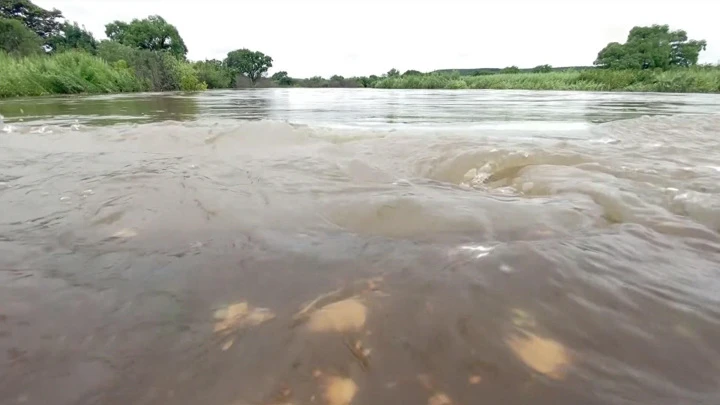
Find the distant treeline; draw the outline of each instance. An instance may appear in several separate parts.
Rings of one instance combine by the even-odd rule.
[[[157,15],[128,22],[114,21],[105,25],[106,40],[99,41],[81,25],[66,21],[60,10],[46,10],[27,0],[0,0],[0,97],[82,93],[104,93],[150,91],[195,91],[207,89],[258,87],[364,88],[475,89],[520,89],[661,91],[686,92],[720,92],[720,69],[716,66],[697,66],[699,54],[706,48],[705,40],[690,40],[684,30],[671,31],[666,24],[632,28],[625,43],[611,43],[601,50],[592,66],[556,67],[546,64],[528,68],[513,66],[503,68],[443,69],[430,72],[390,70],[384,74],[358,77],[333,76],[329,77],[293,78],[285,71],[279,71],[268,77],[268,72],[273,66],[273,58],[260,52],[242,48],[229,52],[223,60],[188,61],[186,57],[188,50],[176,27]]]
[[[486,68],[464,69],[441,69],[433,71],[432,73],[436,73],[451,74],[456,72],[462,75],[472,76],[508,73],[545,73],[553,71],[578,70],[592,69],[595,66],[578,66],[556,67],[549,65],[540,65],[533,68],[519,68],[516,66],[512,66],[504,68]]]

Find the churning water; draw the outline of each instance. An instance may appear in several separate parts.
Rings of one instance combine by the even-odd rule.
[[[0,404],[201,404],[214,405],[553,404],[719,404],[720,396],[720,96],[498,91],[301,90],[301,89],[6,100],[0,103],[0,148]]]

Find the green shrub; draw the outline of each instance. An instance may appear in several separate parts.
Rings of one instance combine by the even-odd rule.
[[[180,90],[187,91],[197,91],[206,90],[208,86],[207,83],[203,82],[198,79],[197,71],[193,67],[193,66],[187,63],[180,62],[177,68],[179,69],[180,75]]]
[[[161,51],[153,51],[133,48],[113,41],[102,41],[98,46],[98,56],[112,63],[123,62],[130,67],[149,90],[156,91],[195,90],[202,90],[207,88],[207,84],[203,85],[197,73],[189,63],[179,60],[170,53]]]
[[[232,83],[233,77],[232,71],[223,65],[222,62],[214,60],[205,60],[207,61],[196,62],[193,66],[196,70],[198,79],[202,82],[206,83],[208,88],[215,89],[230,88]]]
[[[101,59],[81,51],[70,51],[51,55],[38,55],[20,59],[12,57],[4,53],[0,53],[0,97],[49,95],[50,94],[99,93],[116,93],[141,91],[145,90],[143,83],[134,74],[132,70],[116,65],[112,65]]]

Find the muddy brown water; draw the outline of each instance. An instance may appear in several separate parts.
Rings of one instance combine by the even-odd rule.
[[[431,404],[720,404],[720,96],[704,95],[497,91],[302,90],[292,89],[0,100],[0,395],[1,404],[197,404],[218,405],[325,404],[334,405]]]

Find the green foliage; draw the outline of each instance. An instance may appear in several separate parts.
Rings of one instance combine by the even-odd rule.
[[[543,65],[539,65],[532,69],[534,70],[531,70],[535,73],[548,73],[552,71],[553,69],[551,65],[547,64]]]
[[[520,73],[520,71],[519,67],[512,65],[514,66],[505,67],[507,68],[502,69],[501,73],[508,74],[515,74]]]
[[[33,32],[44,40],[59,34],[61,29],[61,23],[56,20],[64,17],[58,9],[47,10],[34,4],[28,0],[0,0],[0,18],[14,19],[19,21]]]
[[[92,54],[95,54],[97,50],[97,42],[93,35],[83,27],[79,26],[77,22],[71,24],[67,22],[61,25],[60,33],[49,38],[48,41],[48,45],[56,52],[60,52],[72,49],[80,49]]]
[[[54,94],[92,93],[113,93],[141,91],[145,90],[144,84],[134,75],[131,69],[111,65],[99,58],[80,51],[71,51],[52,55],[38,55],[20,59],[15,58],[0,52],[0,97],[23,96],[34,96]]]
[[[265,74],[272,66],[273,61],[271,57],[257,51],[252,51],[244,48],[229,52],[225,61],[225,65],[232,69],[238,74],[242,74],[249,78],[254,86],[257,80]]]
[[[0,51],[3,51],[13,56],[27,56],[43,53],[42,44],[42,40],[39,36],[29,29],[20,21],[12,19],[0,18]]]
[[[285,71],[279,71],[272,75],[271,79],[279,85],[284,86],[289,86],[293,84],[293,80],[289,77],[287,72]]]
[[[179,71],[180,80],[179,85],[180,90],[187,91],[200,91],[208,89],[208,84],[200,80],[199,79],[196,71],[192,65],[188,63],[182,63],[182,62],[178,64],[177,68]]]
[[[419,76],[414,75],[403,77],[383,78],[374,85],[378,88],[405,89],[507,89],[542,90],[625,91],[662,92],[720,92],[720,67],[708,68],[693,67],[689,69],[653,70],[619,70],[597,69],[554,71],[547,73],[521,73],[489,74],[456,78],[451,74],[431,73]]]
[[[156,91],[194,90],[193,86],[194,80],[188,76],[193,74],[198,83],[202,83],[194,68],[191,74],[189,70],[184,70],[184,65],[191,66],[189,63],[179,60],[168,52],[156,52],[148,50],[135,48],[112,41],[101,41],[98,47],[98,56],[111,63],[124,62],[130,67],[149,90]]]
[[[223,64],[222,61],[216,60],[204,60],[206,61],[195,62],[194,65],[199,80],[206,83],[208,88],[215,89],[229,88],[232,85],[233,75],[232,71]]]
[[[134,19],[129,23],[118,21],[107,24],[105,32],[109,39],[131,47],[153,51],[166,51],[178,58],[184,59],[188,51],[186,46],[176,27],[168,22],[162,17],[158,15],[152,15],[145,19]]]
[[[415,76],[419,75],[423,75],[422,74],[420,71],[414,70],[406,70],[402,75],[403,77],[415,75]]]
[[[687,67],[696,65],[701,51],[705,49],[707,44],[705,40],[689,40],[684,30],[669,31],[669,25],[653,25],[649,27],[636,26],[630,32],[625,44],[614,42],[609,44],[600,51],[594,64],[604,68],[619,69],[669,69],[675,67]]]
[[[370,88],[375,87],[375,85],[380,79],[377,75],[372,75],[368,77],[360,77],[356,78],[357,83],[361,86],[359,87]]]
[[[399,77],[400,75],[400,73],[397,69],[393,68],[386,73],[386,77]]]

